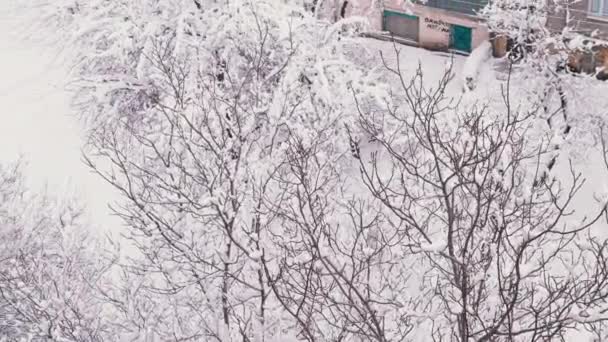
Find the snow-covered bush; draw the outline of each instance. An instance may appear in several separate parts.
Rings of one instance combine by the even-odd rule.
[[[29,192],[24,186],[20,165],[0,166],[0,341],[37,341],[41,340],[64,341],[102,341],[108,330],[102,313],[102,302],[96,298],[94,288],[100,274],[100,264],[93,259],[89,249],[93,246],[86,234],[85,226],[76,203],[68,201],[59,201]]]

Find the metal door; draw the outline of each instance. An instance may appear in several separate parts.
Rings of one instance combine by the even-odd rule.
[[[472,28],[456,25],[452,25],[451,30],[451,45],[450,47],[456,50],[466,52],[471,52],[472,40]]]

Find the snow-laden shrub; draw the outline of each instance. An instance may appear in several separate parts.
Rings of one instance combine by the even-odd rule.
[[[25,188],[20,165],[1,165],[0,170],[0,341],[36,341],[41,340],[66,341],[103,341],[108,327],[103,312],[102,302],[95,296],[95,289],[102,265],[95,260],[89,250],[94,247],[94,241],[87,237],[86,226],[77,203],[70,201],[57,200],[47,196],[34,194]]]

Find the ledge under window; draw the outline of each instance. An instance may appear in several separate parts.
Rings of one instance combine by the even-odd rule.
[[[588,13],[587,15],[587,19],[589,19],[597,21],[608,22],[608,15],[601,15],[594,13]]]

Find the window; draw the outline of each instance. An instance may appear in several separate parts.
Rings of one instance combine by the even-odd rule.
[[[608,17],[608,0],[589,0],[590,4],[589,13],[593,15],[600,16],[604,16]]]

